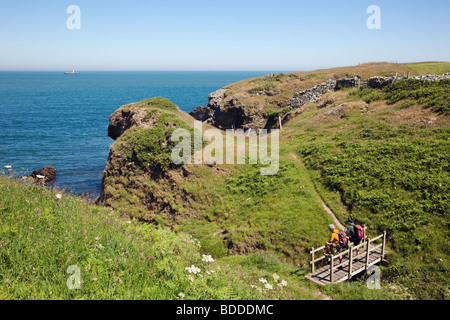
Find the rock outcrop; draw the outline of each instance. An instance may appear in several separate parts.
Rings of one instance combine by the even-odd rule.
[[[55,181],[56,179],[56,169],[51,166],[47,166],[43,168],[42,169],[33,171],[33,172],[29,177],[37,181],[45,184],[49,184]]]
[[[247,128],[247,125],[251,123],[260,123],[260,127],[263,128],[266,120],[262,115],[252,111],[249,107],[242,103],[239,97],[234,96],[227,98],[227,89],[222,88],[212,93],[208,96],[209,100],[208,105],[204,109],[205,116],[202,121],[204,121],[216,127],[224,130],[229,129]],[[191,116],[195,116],[191,112]]]
[[[206,121],[209,117],[210,113],[210,109],[207,107],[199,106],[191,112],[190,113],[191,116],[195,119],[199,121]]]
[[[207,107],[199,107],[190,114],[197,119],[222,129],[241,128],[245,129],[278,128],[280,115],[283,120],[287,114],[295,109],[301,111],[303,106],[317,101],[327,92],[338,90],[342,88],[365,87],[381,89],[395,82],[406,78],[424,81],[436,81],[450,78],[450,73],[439,75],[426,75],[414,77],[410,77],[408,68],[394,64],[377,64],[375,70],[372,64],[350,68],[339,68],[331,69],[327,73],[320,69],[313,73],[307,73],[271,74],[261,77],[249,79],[229,85],[214,92],[209,95],[209,101]],[[388,77],[380,76],[388,73],[397,75]]]
[[[171,158],[172,149],[176,143],[171,140],[171,133],[178,128],[183,128],[192,133],[193,119],[187,114],[179,110],[177,106],[166,99],[158,97],[159,98],[148,99],[141,102],[123,106],[111,115],[108,130],[108,135],[117,141],[111,146],[106,168],[103,172],[101,194],[97,201],[100,204],[109,206],[140,220],[157,223],[159,218],[164,217],[171,220],[190,203],[178,184],[189,173],[185,168],[174,164]]]

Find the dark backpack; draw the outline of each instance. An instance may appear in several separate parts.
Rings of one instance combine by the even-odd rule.
[[[348,244],[348,238],[345,232],[340,232],[338,233],[339,237],[339,246],[342,248],[347,248]]]
[[[354,238],[357,242],[358,241],[362,240],[365,236],[364,229],[363,227],[359,225],[355,225],[354,228]]]

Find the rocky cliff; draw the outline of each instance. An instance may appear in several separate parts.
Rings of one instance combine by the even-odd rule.
[[[171,140],[171,133],[178,128],[183,128],[193,132],[192,126],[193,120],[190,116],[179,110],[177,106],[165,98],[158,97],[123,106],[111,115],[107,134],[116,141],[111,147],[106,168],[102,180],[102,190],[98,202],[119,210],[141,220],[158,223],[160,216],[173,221],[176,215],[186,211],[182,208],[188,207],[189,201],[180,188],[178,182],[185,176],[189,174],[187,170],[181,166],[174,165],[171,159],[171,154],[174,144]]]
[[[307,104],[318,101],[325,93],[343,88],[355,87],[383,88],[399,80],[410,78],[426,81],[435,81],[450,78],[450,74],[411,76],[405,72],[400,76],[397,71],[396,76],[370,76],[374,73],[361,72],[362,75],[355,74],[351,76],[347,74],[329,73],[323,82],[317,83],[324,78],[314,74],[309,74],[303,77],[294,73],[288,74],[268,75],[264,77],[253,79],[243,83],[238,83],[219,89],[209,95],[209,104],[205,107],[199,107],[190,114],[198,120],[206,122],[222,129],[242,128],[247,129],[252,128],[256,129],[261,128],[279,128],[278,116],[282,116],[282,124],[289,119],[288,111],[299,109]],[[370,75],[364,79],[363,75]],[[306,88],[299,91],[298,88]]]

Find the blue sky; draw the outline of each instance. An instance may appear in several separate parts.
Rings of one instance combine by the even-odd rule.
[[[124,1],[88,0],[46,0],[34,1],[17,0],[0,2],[0,70],[246,70],[265,70],[298,71],[349,65],[373,61],[413,62],[418,61],[450,61],[450,0],[415,1],[391,0],[306,1],[296,0],[239,0],[218,1],[188,0],[130,0]],[[69,30],[65,23],[69,16],[66,12],[68,5],[78,5],[81,10],[81,30]],[[378,5],[381,9],[381,30],[369,30],[365,24],[370,15],[365,12],[370,5]]]

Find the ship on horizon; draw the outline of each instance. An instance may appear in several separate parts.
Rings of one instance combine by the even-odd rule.
[[[66,72],[63,74],[79,74],[79,72],[75,72],[75,70],[70,71],[72,72]]]

